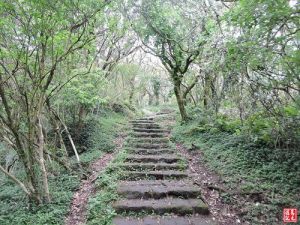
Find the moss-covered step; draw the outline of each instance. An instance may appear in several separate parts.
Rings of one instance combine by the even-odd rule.
[[[207,215],[209,214],[208,208],[206,204],[200,199],[191,199],[169,198],[165,198],[161,199],[151,199],[147,200],[139,199],[125,199],[117,201],[112,205],[117,213],[131,212],[135,212],[154,213],[160,215],[171,213],[178,215],[198,214]]]

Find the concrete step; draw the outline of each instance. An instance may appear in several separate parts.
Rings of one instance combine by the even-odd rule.
[[[146,129],[144,128],[149,129],[158,129],[161,127],[157,124],[147,123],[135,123],[131,125],[134,127],[132,128],[142,128]]]
[[[133,120],[129,122],[132,124],[144,124],[145,123],[150,124],[154,124],[154,121],[150,120]]]
[[[162,162],[169,163],[174,163],[179,161],[183,159],[174,154],[170,154],[152,155],[141,155],[133,154],[131,155],[127,155],[127,157],[125,160],[125,162],[134,162],[151,163],[149,162],[156,163]]]
[[[154,186],[161,185],[170,186],[174,185],[173,186],[177,185],[180,186],[193,185],[193,182],[189,179],[183,179],[179,180],[148,180],[130,181],[121,181],[120,180],[119,185],[135,185],[150,186]]]
[[[133,131],[143,133],[153,133],[151,134],[160,133],[165,133],[169,131],[162,129],[158,128],[154,129],[156,128],[151,129],[149,128],[137,128],[139,127],[135,128],[134,126]]]
[[[174,150],[166,148],[167,149],[128,149],[129,154],[130,153],[142,155],[152,155],[169,154],[174,154],[175,152]]]
[[[156,113],[156,115],[166,115],[171,113],[169,112],[160,112]]]
[[[129,138],[128,141],[132,143],[169,143],[169,138],[167,137],[151,138],[146,138],[140,137],[138,138]]]
[[[129,143],[131,147],[142,149],[159,149],[168,148],[170,147],[168,143],[159,143],[161,144],[157,143]]]
[[[160,171],[145,171],[141,172],[135,171],[128,171],[124,174],[123,179],[131,180],[146,179],[156,180],[171,179],[181,179],[189,177],[187,176],[189,175],[185,172],[169,170],[162,170]]]
[[[190,199],[168,198],[164,198],[162,199],[155,199],[143,200],[139,199],[121,200],[114,203],[113,206],[117,213],[132,212],[136,212],[153,213],[161,215],[168,213],[173,213],[179,215],[195,214],[196,213],[200,214],[205,215],[209,214],[208,208],[206,204],[200,199]]]
[[[135,170],[139,171],[144,170],[180,170],[187,169],[187,165],[180,164],[176,163],[168,164],[170,163],[124,163],[119,166],[127,170]]]
[[[154,216],[146,216],[141,218],[127,217],[120,217],[120,216],[113,219],[113,225],[216,225],[216,223],[209,217],[205,215],[191,216],[178,216],[174,215],[172,216],[166,216],[162,217]]]
[[[131,135],[134,137],[139,138],[154,138],[165,137],[165,134],[163,133],[153,133],[139,132],[135,132]]]
[[[134,119],[137,121],[144,121],[144,120],[148,121],[152,121],[155,119],[152,117],[146,117],[142,118]]]
[[[198,198],[201,194],[201,193],[198,187],[193,185],[182,185],[180,186],[175,184],[169,185],[164,184],[166,183],[161,182],[161,184],[153,185],[149,185],[145,186],[135,182],[136,183],[124,183],[119,185],[117,191],[118,194],[125,198],[130,199],[151,199],[149,198],[158,199],[169,197],[176,197],[188,199],[189,198]]]

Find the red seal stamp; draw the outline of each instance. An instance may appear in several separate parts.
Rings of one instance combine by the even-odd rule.
[[[295,208],[284,208],[283,211],[283,222],[286,223],[297,223],[298,217],[298,210]]]

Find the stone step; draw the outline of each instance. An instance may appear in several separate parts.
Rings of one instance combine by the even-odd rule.
[[[155,199],[159,199],[169,197],[176,197],[188,199],[189,198],[195,198],[200,197],[201,193],[198,187],[191,185],[182,185],[180,186],[175,184],[171,185],[164,185],[166,184],[162,183],[159,185],[146,185],[148,186],[138,184],[138,183],[125,183],[118,185],[117,193],[123,197],[129,199],[148,199],[152,198]]]
[[[175,153],[175,151],[171,149],[167,149],[169,148],[165,149],[128,149],[128,152],[131,153],[143,155],[155,155],[166,154],[170,154]]]
[[[157,124],[145,123],[134,123],[136,124],[132,124],[133,128],[139,128],[154,129],[158,129],[161,127]]]
[[[152,155],[143,155],[131,154],[133,155],[128,155],[126,159],[125,158],[125,162],[136,162],[151,163],[149,162],[156,163],[161,162],[170,163],[174,163],[179,161],[183,159],[177,156],[178,155],[170,154]]]
[[[169,139],[168,137],[152,138],[146,138],[140,137],[142,138],[128,138],[128,142],[133,143],[159,143],[157,144],[162,143],[169,143]]]
[[[132,136],[136,137],[137,138],[152,138],[165,137],[165,134],[161,133],[151,133],[141,132],[137,133],[139,132],[135,132],[131,134],[133,135]]]
[[[143,133],[150,133],[154,134],[157,133],[155,134],[160,133],[165,133],[169,131],[162,129],[158,128],[160,129],[152,129],[148,128],[150,129],[144,128],[133,128],[133,131]]]
[[[117,213],[132,212],[154,213],[161,215],[168,213],[173,213],[179,215],[196,214],[196,213],[200,214],[205,215],[209,214],[208,208],[206,204],[200,199],[191,199],[169,198],[165,198],[161,199],[155,199],[143,200],[139,199],[121,200],[114,203],[113,206]]]
[[[141,218],[129,217],[120,217],[120,216],[113,219],[113,225],[216,225],[216,223],[209,217],[205,215],[191,216],[178,216],[174,215],[172,216],[166,216],[162,217],[154,216],[146,216]]]
[[[128,171],[124,174],[123,178],[129,180],[148,179],[156,180],[169,179],[181,179],[189,177],[187,176],[189,175],[185,172],[169,170],[162,170],[160,171],[145,171],[141,172],[135,171]]]
[[[144,117],[146,118],[140,118],[134,119],[131,121],[152,121],[155,119],[152,117]]]
[[[154,124],[158,125],[158,123],[157,123],[152,120],[133,120],[129,122],[132,124]]]
[[[162,185],[169,186],[176,186],[174,185],[180,186],[193,185],[193,182],[189,179],[183,179],[179,180],[148,180],[130,181],[121,181],[120,180],[119,185],[133,185],[152,186]]]
[[[160,112],[156,113],[156,115],[166,115],[172,113],[170,112]]]
[[[152,117],[146,117],[137,119],[135,120],[148,120],[153,121],[155,119]]]
[[[154,124],[154,121],[150,120],[133,120],[129,122],[132,124],[144,124],[145,123],[150,124]]]
[[[131,125],[132,124],[144,125],[145,123],[145,125],[154,124],[158,126],[159,126],[159,124],[153,121],[149,120],[145,120],[143,121],[131,121]]]
[[[124,163],[119,166],[127,170],[139,170],[137,171],[146,170],[180,170],[187,169],[187,165],[175,163],[170,164],[168,163]]]
[[[132,147],[142,149],[159,149],[168,148],[170,147],[168,143],[163,143],[159,144],[157,143],[132,143],[132,144],[130,143]]]

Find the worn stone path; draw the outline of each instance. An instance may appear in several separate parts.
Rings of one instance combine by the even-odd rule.
[[[125,161],[121,166],[124,170],[124,180],[120,181],[118,185],[117,191],[121,198],[119,201],[115,202],[113,206],[118,215],[113,219],[113,224],[118,225],[210,225],[214,224],[210,218],[208,207],[201,199],[201,193],[198,186],[195,186],[188,176],[187,165],[183,157],[177,153],[170,146],[165,130],[160,127],[153,118],[144,118],[132,121],[133,131],[132,137],[129,141],[128,155]]]

